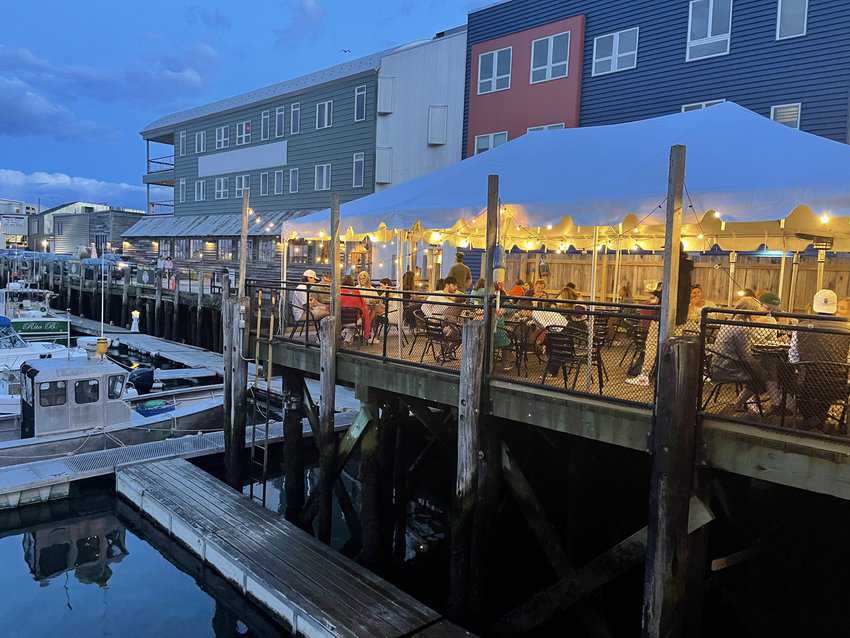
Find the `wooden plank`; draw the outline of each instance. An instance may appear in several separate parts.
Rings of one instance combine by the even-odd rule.
[[[442,620],[430,626],[413,634],[416,638],[475,638],[473,634],[453,624],[446,620]]]
[[[334,428],[336,373],[336,344],[337,322],[335,316],[328,316],[320,324],[321,361],[320,374],[321,393],[319,409],[320,413],[320,436],[317,441],[319,445],[319,466],[320,470],[319,487],[319,503],[317,537],[325,543],[330,543],[331,535],[333,487],[335,481],[336,457],[336,439]]]

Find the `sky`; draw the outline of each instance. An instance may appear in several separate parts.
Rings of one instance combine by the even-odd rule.
[[[250,2],[159,0],[109,2],[98,0],[19,2],[1,1],[4,27],[0,33],[0,197],[41,204],[42,209],[67,201],[80,200],[144,209],[145,191],[140,178],[145,169],[145,145],[138,133],[149,122],[167,114],[258,88],[406,42],[433,36],[438,31],[465,24],[468,11],[488,3],[480,0],[259,0]]]

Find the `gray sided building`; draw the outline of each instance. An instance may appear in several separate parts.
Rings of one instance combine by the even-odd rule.
[[[331,191],[339,194],[343,202],[374,192],[375,138],[378,69],[385,51],[257,90],[161,118],[140,132],[148,147],[148,166],[143,183],[174,188],[173,211],[176,215],[191,214],[195,215],[239,213],[243,188],[249,189],[252,208],[259,213],[322,209],[329,205]],[[173,156],[151,155],[151,142],[173,147]],[[149,211],[163,213],[151,202],[149,197]]]

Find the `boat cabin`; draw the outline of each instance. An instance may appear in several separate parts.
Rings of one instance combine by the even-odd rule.
[[[45,359],[27,361],[21,367],[21,438],[28,438],[128,423],[131,419],[129,405],[122,399],[128,374],[126,370],[106,359]]]

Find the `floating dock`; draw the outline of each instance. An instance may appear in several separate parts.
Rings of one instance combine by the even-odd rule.
[[[242,592],[258,601],[282,621],[294,635],[309,637],[434,637],[471,636],[413,598],[259,505],[185,460],[175,459],[120,468],[116,476],[116,491],[184,544],[196,555],[219,572]]]

